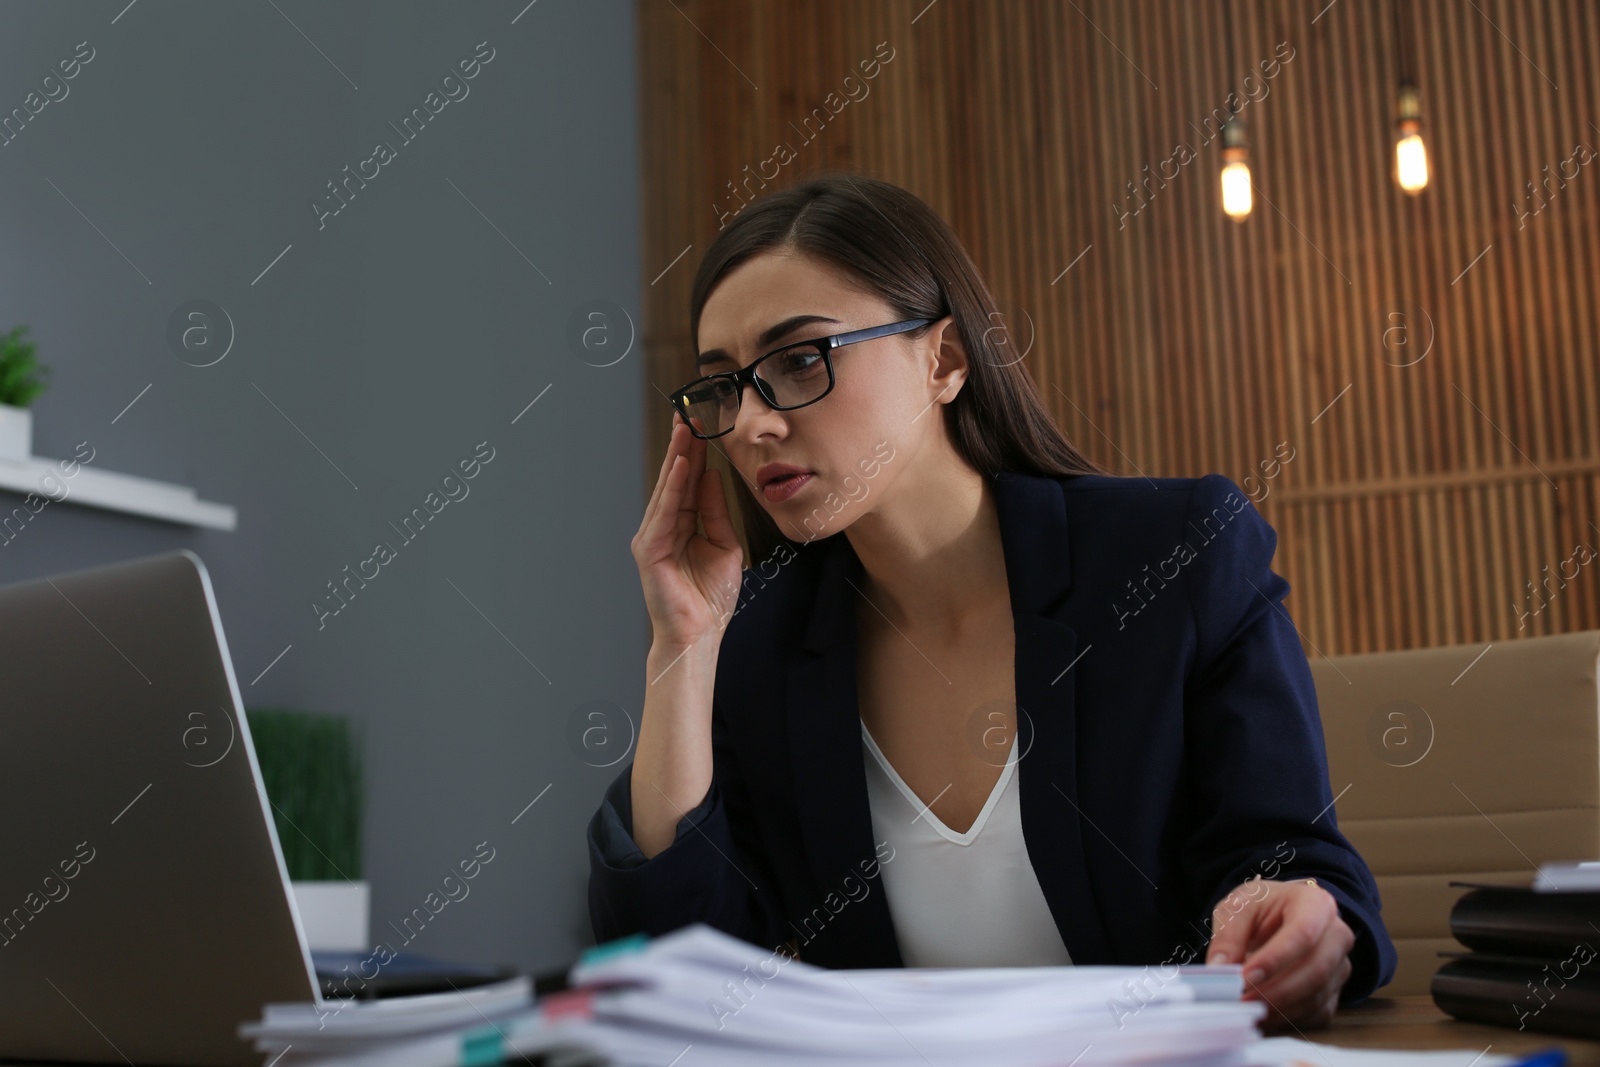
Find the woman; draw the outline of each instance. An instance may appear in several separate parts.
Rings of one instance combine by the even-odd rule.
[[[1269,569],[1276,534],[1230,479],[1112,477],[1086,459],[1061,434],[1003,333],[993,301],[954,233],[909,191],[860,175],[824,175],[749,204],[718,236],[699,267],[690,302],[699,376],[671,396],[679,418],[633,547],[653,631],[637,750],[589,825],[591,919],[597,940],[700,922],[829,967],[1140,963],[1243,962],[1247,997],[1267,1002],[1267,1028],[1318,1026],[1392,977],[1395,959],[1370,871],[1336,826],[1312,679],[1295,628],[1280,604],[1289,584]],[[745,571],[720,472],[706,463],[715,446],[732,469],[754,566]]]

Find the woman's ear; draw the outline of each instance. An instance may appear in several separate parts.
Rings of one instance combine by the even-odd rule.
[[[969,355],[953,315],[948,315],[932,324],[926,339],[934,354],[934,362],[929,375],[930,398],[947,403],[953,400],[966,380],[969,363]]]

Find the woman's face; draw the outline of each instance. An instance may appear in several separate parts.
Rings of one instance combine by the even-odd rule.
[[[951,344],[958,334],[947,316],[916,341],[892,334],[833,350],[835,385],[816,403],[784,412],[771,409],[753,386],[746,386],[733,430],[710,443],[720,449],[780,529],[794,540],[805,541],[836,534],[883,499],[928,441],[946,434],[938,401],[953,399],[964,376],[964,356],[951,363]],[[791,250],[773,250],[751,258],[723,278],[706,300],[699,324],[700,374],[732,371],[785,344],[892,323],[901,318],[883,299],[852,285],[849,276],[831,265]],[[784,464],[812,472],[812,476],[786,495],[766,492],[770,464]],[[769,335],[770,329],[790,323],[783,334]]]

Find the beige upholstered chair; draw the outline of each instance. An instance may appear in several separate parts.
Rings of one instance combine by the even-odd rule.
[[[1450,879],[1525,882],[1540,863],[1600,859],[1600,630],[1474,645],[1311,658],[1339,823],[1377,877],[1386,924],[1400,954],[1396,977],[1381,995],[1425,994],[1441,962],[1436,952],[1463,948],[1449,934],[1448,911],[1464,890],[1447,886]]]

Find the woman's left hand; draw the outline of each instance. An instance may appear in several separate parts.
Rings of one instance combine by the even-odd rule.
[[[1316,1028],[1330,1024],[1342,988],[1352,970],[1349,954],[1356,937],[1340,915],[1335,898],[1326,890],[1306,880],[1280,882],[1256,878],[1246,882],[1218,903],[1212,915],[1213,935],[1206,957],[1206,963],[1242,963],[1245,985],[1244,1000],[1263,1000],[1270,1010],[1262,1022],[1263,1031],[1273,1032],[1289,1027]]]

